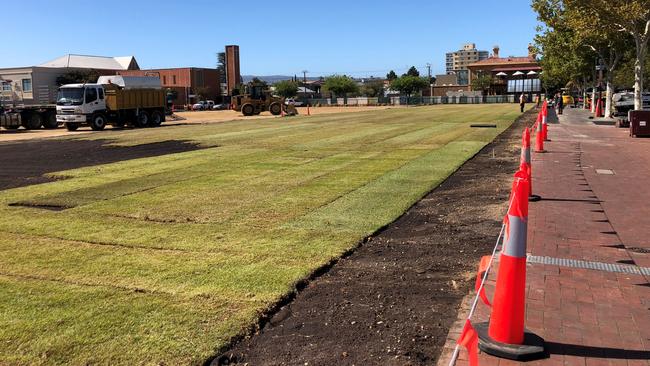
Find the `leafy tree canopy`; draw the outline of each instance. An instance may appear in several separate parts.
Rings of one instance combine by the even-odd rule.
[[[414,67],[416,66],[411,66],[408,70],[406,74],[402,75],[404,76],[406,75],[415,77],[419,77],[420,75],[419,71]]]
[[[355,93],[359,91],[359,88],[356,82],[351,78],[347,76],[343,75],[333,75],[325,79],[324,86],[327,90],[333,93],[337,96],[345,96],[349,93]]]
[[[396,90],[405,95],[409,96],[415,92],[421,90],[429,85],[428,78],[425,78],[417,76],[408,75],[404,75],[392,81],[390,85],[391,89]]]
[[[298,92],[298,83],[290,80],[286,80],[275,83],[274,86],[275,90],[275,94],[285,98],[288,98],[296,96]]]
[[[390,70],[390,71],[386,76],[386,80],[387,78],[390,82],[398,77],[396,73],[392,70]]]

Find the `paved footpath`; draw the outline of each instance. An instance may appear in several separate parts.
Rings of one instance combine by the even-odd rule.
[[[562,116],[549,115],[549,142],[545,143],[546,154],[533,154],[533,191],[544,198],[529,205],[526,327],[546,339],[549,358],[526,363],[526,365],[564,365],[579,366],[602,365],[650,365],[650,138],[630,138],[627,130],[608,125],[593,123],[586,111],[568,108]],[[448,340],[438,365],[447,365],[474,293],[465,298],[458,320],[449,333]],[[480,365],[514,365],[519,363],[493,357],[481,352],[479,356]],[[471,320],[475,323],[488,320],[490,309],[480,303],[478,310]],[[492,297],[498,262],[492,265],[487,287],[488,298]],[[457,365],[467,365],[467,352],[462,348]]]

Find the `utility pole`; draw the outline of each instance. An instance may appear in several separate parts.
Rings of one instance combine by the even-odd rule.
[[[306,70],[304,70],[302,71],[303,75],[303,89],[305,99],[307,94],[306,89],[307,91],[306,85],[307,87],[306,80],[306,74],[308,71]]]
[[[431,64],[429,63],[426,64],[428,71],[428,79],[430,86],[430,93],[429,97],[431,102],[433,95],[433,85],[431,75]]]

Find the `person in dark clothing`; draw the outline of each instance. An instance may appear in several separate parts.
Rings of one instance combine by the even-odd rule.
[[[558,100],[557,104],[558,106],[558,113],[559,115],[563,114],[563,110],[564,106],[563,98],[561,94],[558,94],[557,98]]]
[[[520,108],[521,113],[525,112],[524,111],[526,100],[526,98],[523,92],[520,96],[519,100]]]

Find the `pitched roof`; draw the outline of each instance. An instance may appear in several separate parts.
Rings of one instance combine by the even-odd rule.
[[[532,57],[495,57],[493,56],[488,58],[468,65],[469,66],[497,65],[508,65],[513,64],[532,63],[537,64],[537,60]]]
[[[95,56],[83,55],[69,54],[44,63],[38,66],[44,67],[67,68],[65,67],[76,68],[81,68],[105,70],[139,70],[139,67],[134,57],[135,56],[113,57]]]

